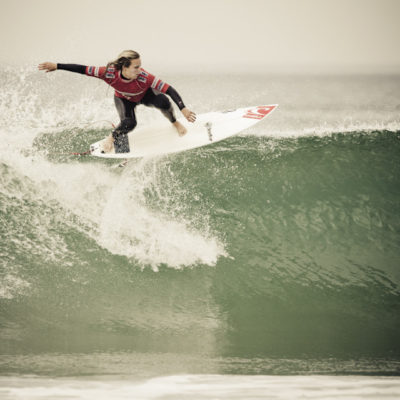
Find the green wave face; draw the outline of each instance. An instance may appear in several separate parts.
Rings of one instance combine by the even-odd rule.
[[[336,356],[354,355],[380,357],[398,353],[399,301],[399,270],[400,209],[399,132],[336,134],[322,138],[275,139],[248,137],[238,137],[210,148],[154,160],[133,163],[109,176],[112,185],[98,199],[91,191],[83,193],[100,203],[102,217],[85,220],[78,207],[74,212],[54,196],[50,202],[33,181],[12,168],[2,165],[1,250],[3,258],[2,309],[2,348],[9,352],[30,351],[170,351],[209,354],[215,356],[265,357]]]

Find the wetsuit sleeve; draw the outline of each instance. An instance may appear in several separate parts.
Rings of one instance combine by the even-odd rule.
[[[87,66],[85,70],[85,73],[86,75],[96,77],[100,79],[104,79],[105,81],[106,76],[106,72],[107,68],[104,66],[99,67],[91,66]],[[114,71],[113,67],[112,70],[113,71]]]
[[[171,86],[169,86],[166,92],[166,94],[168,94],[177,105],[181,111],[184,107],[185,109],[185,104],[184,104],[182,99],[176,90]]]
[[[60,70],[64,70],[78,73],[85,74],[86,72],[86,66],[77,64],[64,64],[58,63],[57,65],[57,69]]]
[[[87,75],[95,77],[106,80],[106,67],[102,67],[88,66],[77,64],[64,64],[58,63],[57,65],[57,69],[69,71]]]

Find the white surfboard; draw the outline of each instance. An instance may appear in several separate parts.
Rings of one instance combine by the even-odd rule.
[[[219,112],[211,112],[198,115],[195,123],[191,123],[184,119],[179,120],[188,130],[184,136],[179,136],[175,128],[167,121],[138,128],[128,134],[130,152],[126,153],[115,153],[114,149],[110,152],[105,152],[103,146],[106,139],[101,140],[91,145],[90,148],[91,155],[99,157],[110,158],[140,158],[150,156],[179,152],[195,148],[212,144],[225,139],[242,131],[259,122],[271,113],[278,105],[274,105],[257,106]]]

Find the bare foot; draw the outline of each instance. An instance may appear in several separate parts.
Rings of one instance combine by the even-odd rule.
[[[110,153],[112,151],[114,143],[113,138],[111,133],[106,139],[103,145],[103,149],[106,153]]]
[[[179,122],[177,121],[173,123],[173,124],[177,130],[179,135],[179,136],[183,136],[187,133],[187,129]]]

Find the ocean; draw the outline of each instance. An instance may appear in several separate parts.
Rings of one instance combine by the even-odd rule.
[[[333,399],[396,399],[400,392],[400,75],[211,75],[163,74],[146,65],[178,90],[186,104],[197,113],[279,103],[278,109],[262,122],[236,136],[204,148],[148,159],[132,160],[122,169],[116,161],[69,154],[87,151],[90,144],[107,135],[119,118],[114,107],[112,89],[99,80],[63,71],[45,74],[32,67],[2,67],[0,82],[0,235],[0,399]],[[137,106],[138,126],[166,120],[158,110]]]

